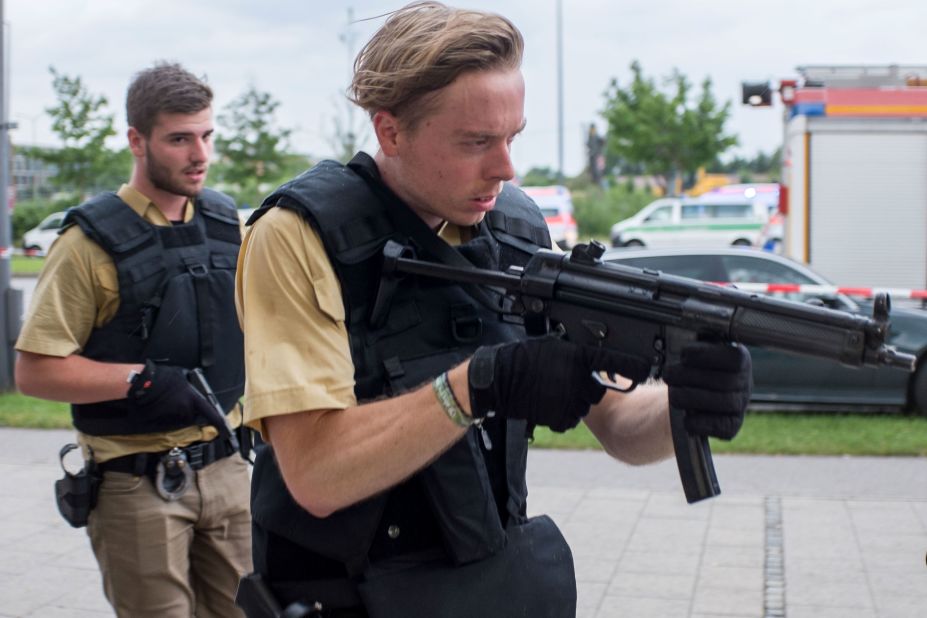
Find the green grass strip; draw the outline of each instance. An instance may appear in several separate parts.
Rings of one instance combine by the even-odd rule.
[[[0,426],[27,428],[72,428],[69,404],[49,401],[26,396],[18,393],[2,393],[0,397]]]
[[[741,432],[730,442],[711,439],[711,449],[715,453],[802,455],[901,456],[927,456],[927,418],[900,414],[816,414],[759,412],[748,414]],[[581,425],[574,430],[559,435],[541,427],[535,430],[534,446],[542,448],[587,449],[600,449],[599,443],[585,425]]]
[[[33,276],[39,273],[46,260],[42,257],[31,257],[20,255],[14,255],[11,259],[11,273],[15,276]]]

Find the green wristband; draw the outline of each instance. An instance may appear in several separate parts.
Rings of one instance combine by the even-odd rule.
[[[446,414],[456,425],[463,428],[467,428],[473,423],[473,419],[464,412],[449,384],[447,372],[444,372],[435,379],[432,385],[436,396],[439,403]]]

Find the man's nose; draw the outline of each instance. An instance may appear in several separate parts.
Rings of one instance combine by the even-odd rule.
[[[212,148],[212,143],[206,139],[198,138],[192,142],[190,157],[193,162],[200,162],[207,161],[210,156]]]
[[[503,142],[493,149],[487,171],[490,178],[506,181],[511,180],[515,175],[514,167],[511,159],[510,144],[507,142]]]

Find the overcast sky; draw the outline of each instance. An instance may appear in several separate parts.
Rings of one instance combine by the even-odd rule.
[[[293,129],[292,149],[319,158],[332,152],[333,118],[350,119],[343,96],[353,59],[345,42],[349,7],[358,21],[401,7],[403,0],[356,0],[344,2],[300,0],[4,0],[9,50],[10,120],[20,123],[12,138],[18,143],[56,144],[45,109],[54,104],[49,65],[68,75],[81,77],[91,92],[107,95],[119,135],[113,146],[125,144],[124,95],[131,74],[159,59],[179,61],[194,73],[205,75],[215,91],[217,112],[250,85],[271,93],[279,101],[278,124]],[[638,59],[647,75],[663,78],[675,67],[696,83],[711,76],[717,98],[734,103],[728,130],[739,136],[741,145],[734,152],[748,157],[781,145],[782,108],[752,109],[740,105],[740,82],[794,78],[796,66],[812,64],[927,64],[926,0],[702,0],[563,0],[564,170],[569,176],[582,171],[584,130],[594,121],[602,131],[603,94],[612,78],[627,84],[631,60]],[[450,4],[497,11],[511,19],[525,35],[526,129],[512,147],[517,171],[523,173],[533,166],[558,166],[556,23],[556,0],[461,0]],[[352,24],[355,54],[383,20],[371,19]],[[357,109],[352,116],[358,126],[365,118]]]

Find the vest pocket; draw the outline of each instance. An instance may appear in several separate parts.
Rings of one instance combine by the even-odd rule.
[[[152,299],[148,306],[153,313],[148,320],[149,325],[148,344],[145,350],[145,356],[159,363],[182,366],[191,368],[199,365],[199,351],[200,329],[198,322],[198,312],[190,310],[197,307],[197,298],[194,288],[193,274],[183,273],[168,280],[161,292],[161,297]],[[179,340],[186,343],[178,345]]]
[[[165,266],[161,260],[150,260],[152,261],[138,263],[127,269],[126,274],[130,283],[134,284],[154,276],[160,276],[166,271]]]

